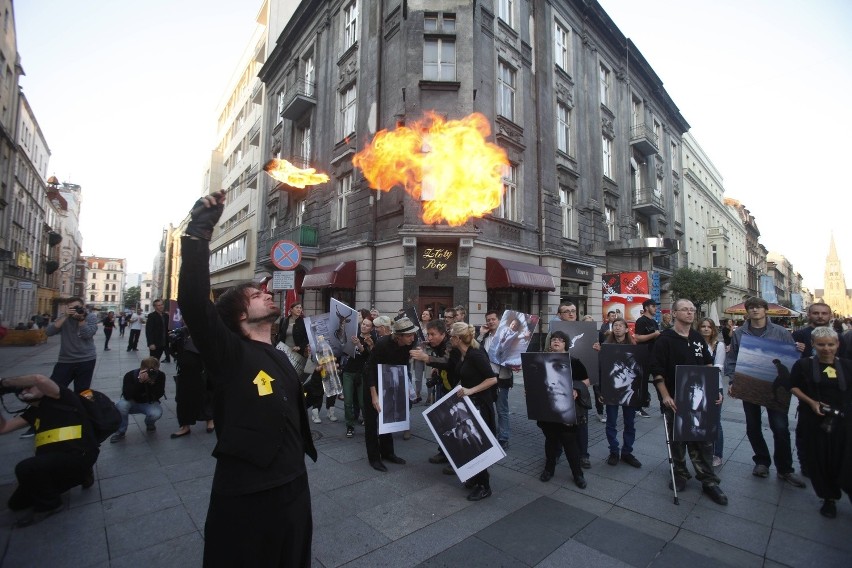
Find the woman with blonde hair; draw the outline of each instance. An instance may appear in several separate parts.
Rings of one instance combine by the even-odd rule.
[[[451,351],[447,363],[433,366],[447,369],[452,378],[451,382],[462,386],[456,393],[459,398],[467,396],[478,410],[483,420],[496,437],[495,411],[494,406],[496,396],[497,374],[493,371],[488,357],[474,338],[475,331],[473,326],[463,322],[455,322],[449,329]],[[479,501],[492,495],[487,467],[467,481],[465,486],[473,490],[466,498],[470,501]]]
[[[724,341],[719,341],[719,331],[714,321],[709,318],[703,318],[698,325],[698,330],[707,345],[713,357],[714,361],[713,366],[720,369],[720,377],[719,392],[723,394],[724,386],[722,383],[726,352]],[[714,446],[714,452],[712,463],[713,467],[719,467],[722,463],[723,441],[723,434],[721,422],[721,408],[719,414],[719,419],[717,425],[717,436]]]

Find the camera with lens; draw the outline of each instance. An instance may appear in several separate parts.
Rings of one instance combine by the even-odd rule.
[[[189,336],[189,331],[187,327],[183,326],[178,328],[173,329],[168,332],[168,339],[169,349],[173,354],[177,354],[183,351],[186,340]]]
[[[820,410],[824,416],[823,420],[820,424],[820,428],[827,434],[831,434],[835,429],[838,420],[844,418],[845,414],[841,411],[824,404],[820,404]]]
[[[440,378],[437,370],[433,370],[431,376],[427,379],[426,383],[426,387],[430,389],[438,385],[440,381]]]
[[[86,313],[86,309],[80,306],[75,306],[74,309],[75,313],[79,315],[85,315]]]

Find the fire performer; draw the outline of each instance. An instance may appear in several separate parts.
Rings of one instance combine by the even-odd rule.
[[[218,441],[212,455],[217,459],[205,529],[204,566],[309,566],[311,561],[312,521],[310,496],[304,454],[316,461],[317,454],[312,442],[300,380],[286,355],[271,345],[271,327],[281,313],[270,296],[251,283],[242,284],[225,292],[214,305],[210,302],[209,241],[224,208],[225,192],[219,191],[196,201],[182,243],[182,262],[179,284],[179,302],[186,322],[216,389],[214,411]]]

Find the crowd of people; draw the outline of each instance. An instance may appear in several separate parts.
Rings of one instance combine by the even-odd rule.
[[[155,432],[166,381],[160,359],[174,355],[178,366],[177,389],[178,438],[188,435],[196,421],[205,422],[207,433],[216,432],[215,469],[205,529],[204,566],[285,564],[309,566],[312,535],[311,501],[304,456],[317,460],[309,424],[319,422],[322,405],[333,423],[338,393],[326,397],[310,348],[302,306],[294,303],[283,317],[272,295],[254,283],[241,284],[210,302],[209,241],[224,206],[224,191],[200,199],[193,208],[183,241],[178,301],[187,327],[174,335],[160,299],[146,321],[140,313],[109,319],[109,329],[131,327],[128,350],[135,350],[144,324],[150,356],[123,377],[121,399],[115,404],[121,419],[110,442],[125,440],[129,414],[144,414],[147,432]],[[689,405],[695,413],[723,403],[726,385],[732,384],[744,334],[794,344],[802,356],[788,373],[786,386],[800,402],[795,440],[802,471],[823,503],[820,513],[833,519],[841,492],[852,493],[852,441],[850,411],[852,363],[843,357],[852,331],[839,336],[830,324],[831,307],[814,303],[808,310],[809,325],[793,334],[767,320],[765,300],[746,300],[747,318],[737,329],[705,319],[696,322],[695,306],[683,298],[672,304],[670,327],[656,325],[657,302],[647,301],[633,334],[618,313],[608,319],[594,348],[628,344],[647,351],[646,370],[633,361],[613,371],[614,385],[623,389],[614,404],[592,389],[588,369],[570,353],[571,338],[561,330],[549,334],[539,369],[525,379],[541,386],[539,398],[550,401],[552,414],[536,423],[543,432],[545,465],[539,480],[553,479],[558,458],[564,452],[576,486],[587,487],[583,470],[591,467],[588,451],[588,412],[596,402],[605,416],[610,465],[643,466],[633,454],[636,414],[651,406],[650,392],[632,387],[637,372],[654,384],[672,441],[675,428],[700,431],[707,423],[676,421],[677,405]],[[508,450],[511,430],[508,399],[517,367],[503,366],[489,359],[488,350],[497,339],[501,313],[489,310],[479,331],[470,324],[462,305],[436,314],[426,309],[415,322],[401,311],[393,318],[361,309],[357,334],[350,338],[353,354],[339,358],[346,438],[354,438],[356,425],[363,425],[366,455],[370,466],[381,472],[407,463],[395,450],[393,434],[380,433],[379,422],[384,405],[394,404],[394,415],[400,415],[396,397],[379,397],[380,365],[403,383],[398,367],[408,368],[407,404],[434,404],[452,392],[457,441],[477,441],[476,447],[485,447],[483,432],[476,431],[467,401],[504,451]],[[30,510],[18,523],[26,527],[59,509],[61,493],[76,485],[91,486],[98,445],[93,422],[80,410],[80,395],[89,392],[96,358],[97,316],[86,310],[81,299],[71,298],[62,316],[47,326],[48,335],[61,335],[60,356],[51,376],[33,375],[0,380],[1,389],[14,391],[31,406],[22,415],[8,420],[0,416],[0,434],[31,425],[35,436],[36,455],[17,465],[18,487],[8,503],[13,510]],[[801,489],[807,484],[795,473],[787,413],[742,401],[756,477],[766,478],[774,461],[779,481]],[[723,455],[723,433],[717,418],[712,439],[670,442],[673,490],[684,491],[690,478],[687,455],[704,493],[720,506],[728,503],[718,471]],[[697,383],[684,394],[675,392],[676,368],[683,365],[716,366],[720,384]],[[487,467],[475,472],[465,483],[468,501],[479,501],[493,495]],[[577,321],[578,307],[566,301],[556,311],[560,320]],[[760,426],[763,412],[767,414],[775,448],[770,453]],[[449,464],[441,445],[430,463]],[[620,410],[625,430],[619,442],[616,424]]]

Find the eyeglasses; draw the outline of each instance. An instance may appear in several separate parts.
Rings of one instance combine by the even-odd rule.
[[[697,310],[694,308],[680,308],[675,311],[677,311],[691,313],[695,313]]]

